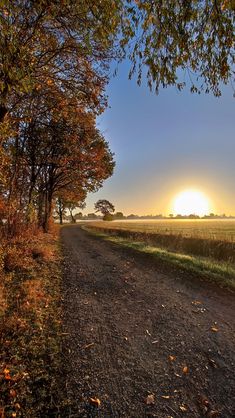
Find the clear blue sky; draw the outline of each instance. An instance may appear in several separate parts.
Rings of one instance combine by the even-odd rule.
[[[211,211],[218,213],[235,214],[235,195],[234,191],[235,175],[235,102],[232,89],[229,85],[223,89],[223,94],[221,98],[216,98],[212,95],[202,95],[190,94],[188,87],[182,92],[178,92],[175,88],[161,89],[158,96],[150,92],[144,80],[141,87],[137,86],[135,80],[128,80],[128,63],[123,63],[119,68],[118,75],[110,81],[107,91],[110,108],[98,119],[98,125],[108,141],[111,149],[115,154],[116,166],[114,174],[97,193],[88,195],[86,213],[94,211],[94,202],[102,198],[110,200],[115,206],[117,211],[122,211],[126,215],[131,213],[144,214],[169,214],[172,210],[172,200],[179,192],[189,188],[195,188],[203,192],[209,198]]]

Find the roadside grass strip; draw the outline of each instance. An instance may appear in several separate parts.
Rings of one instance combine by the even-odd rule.
[[[132,249],[149,255],[170,265],[185,271],[195,273],[199,275],[199,278],[206,278],[207,280],[215,282],[221,286],[235,290],[235,266],[231,264],[223,262],[218,262],[209,258],[199,257],[168,251],[168,250],[149,245],[143,242],[122,238],[99,232],[99,231],[84,226],[83,229],[84,229],[91,234],[126,248]]]
[[[32,237],[29,243],[24,241],[16,246],[9,249],[5,261],[5,272],[2,271],[2,293],[5,305],[1,312],[0,331],[1,352],[0,359],[0,380],[1,384],[0,397],[0,417],[26,417],[59,416],[60,388],[58,383],[61,379],[59,371],[61,366],[61,310],[60,306],[61,294],[61,287],[60,254],[57,237],[47,234],[36,237]]]

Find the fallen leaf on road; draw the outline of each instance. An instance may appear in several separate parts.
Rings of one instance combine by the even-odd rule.
[[[219,411],[213,410],[212,410],[206,415],[209,417],[215,417],[219,416]]]
[[[203,405],[208,406],[209,406],[209,400],[206,398],[202,398],[202,401]]]
[[[179,408],[182,412],[186,412],[187,410],[187,409],[184,405],[180,405],[182,406],[179,406]]]
[[[89,344],[88,343],[85,347],[84,345],[84,349],[87,349],[93,346],[95,343],[94,342]]]
[[[216,363],[213,359],[209,359],[209,362],[212,367],[217,368],[218,367]]]
[[[15,398],[16,396],[16,391],[14,389],[10,389],[10,397]]]
[[[164,399],[170,399],[170,396],[168,395],[162,395],[161,397]]]
[[[91,404],[97,407],[99,407],[101,405],[101,401],[97,398],[89,398]]]
[[[169,358],[170,361],[175,361],[176,360],[176,356],[174,356],[170,355]]]
[[[218,332],[218,328],[215,327],[211,327],[211,330],[214,332]]]
[[[183,373],[186,374],[190,371],[189,370],[187,366],[184,366],[183,369]]]
[[[155,402],[154,395],[153,394],[149,394],[145,400],[145,403],[148,405],[154,404]]]
[[[191,302],[193,303],[191,304],[196,305],[200,305],[201,303],[201,302],[196,300]]]

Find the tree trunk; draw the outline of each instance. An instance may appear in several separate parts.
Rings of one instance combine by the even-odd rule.
[[[43,209],[44,195],[43,190],[39,190],[38,197],[38,224],[39,228],[42,228],[43,226]]]
[[[57,213],[59,214],[59,217],[60,225],[64,224],[63,223],[63,204],[61,199],[59,197],[58,200],[58,209]]]
[[[60,225],[64,224],[63,223],[63,213],[61,208],[59,208],[59,215]]]
[[[45,208],[43,224],[43,232],[47,233],[48,232],[49,232],[50,223],[52,212],[52,196],[53,196],[51,192],[46,192],[45,195]]]
[[[72,211],[74,210],[70,209],[69,210],[70,214],[72,222],[72,223],[76,223],[76,219],[74,217]]]
[[[8,110],[4,105],[0,105],[0,123],[1,123],[3,122],[6,115],[8,111]]]

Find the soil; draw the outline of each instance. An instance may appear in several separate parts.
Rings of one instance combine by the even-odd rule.
[[[229,291],[180,271],[171,269],[167,265],[154,261],[152,257],[128,250],[89,234],[78,226],[67,226],[61,230],[63,249],[65,258],[64,265],[63,303],[64,315],[64,338],[63,349],[65,382],[64,387],[66,399],[70,399],[71,404],[63,416],[74,417],[118,417],[133,418],[156,417],[160,418],[181,417],[218,417],[227,418],[235,416],[235,401],[234,397],[235,379],[234,373],[235,355],[234,309],[235,294]]]

